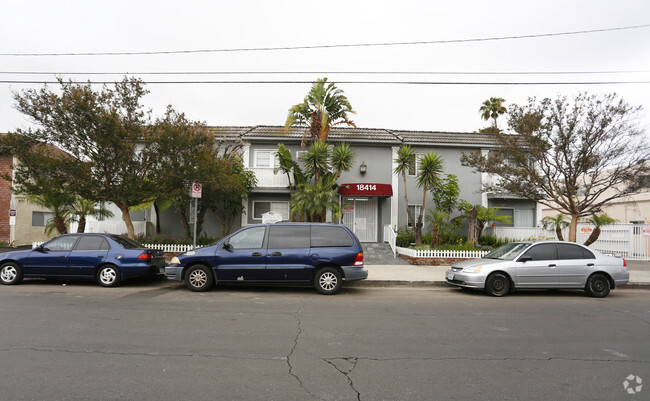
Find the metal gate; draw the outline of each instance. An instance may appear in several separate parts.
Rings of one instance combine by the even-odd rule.
[[[353,231],[361,242],[377,242],[377,222],[378,218],[377,197],[362,198],[356,197],[354,198],[343,198],[343,224]]]

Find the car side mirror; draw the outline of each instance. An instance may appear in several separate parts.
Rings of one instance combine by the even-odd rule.
[[[517,260],[519,261],[517,262],[528,262],[533,260],[533,258],[529,256],[523,256]]]
[[[226,250],[230,250],[232,249],[232,245],[228,242],[230,241],[226,241],[225,243],[224,241],[223,248]]]

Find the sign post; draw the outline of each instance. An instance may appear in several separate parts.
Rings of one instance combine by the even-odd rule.
[[[191,193],[191,197],[194,198],[194,218],[193,241],[193,247],[196,248],[197,222],[197,213],[198,199],[201,198],[202,192],[202,185],[199,183],[192,183]]]

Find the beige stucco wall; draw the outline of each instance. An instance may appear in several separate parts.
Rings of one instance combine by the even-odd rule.
[[[629,223],[633,221],[641,221],[646,224],[650,224],[650,191],[646,191],[610,202],[603,207],[603,211],[609,216],[621,223]],[[554,216],[558,214],[558,212],[546,206],[543,206],[543,216]]]

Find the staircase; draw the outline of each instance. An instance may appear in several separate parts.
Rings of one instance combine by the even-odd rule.
[[[409,263],[405,260],[398,257],[394,257],[391,249],[389,243],[362,243],[364,254],[364,265],[408,265]]]

